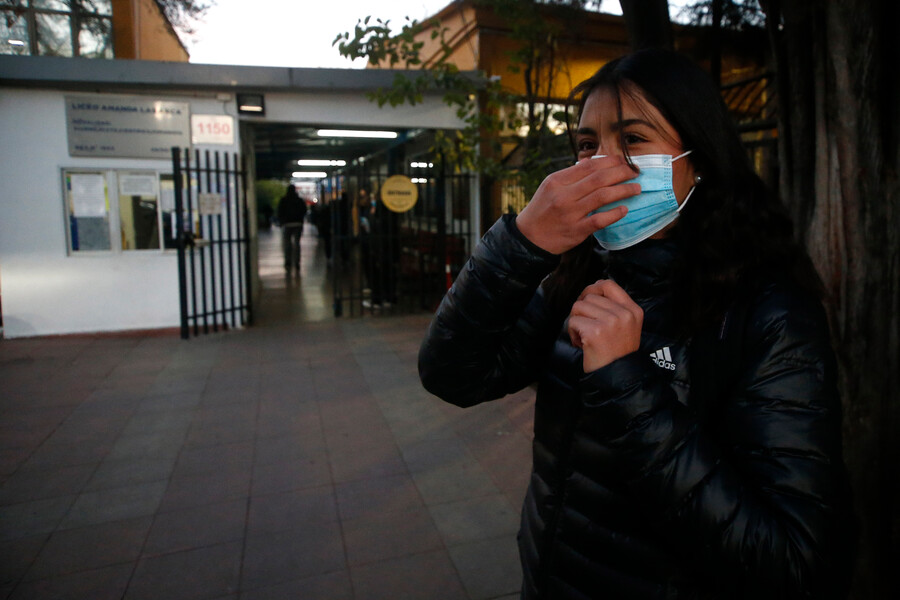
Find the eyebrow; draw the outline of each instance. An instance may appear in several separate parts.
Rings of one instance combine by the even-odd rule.
[[[658,131],[657,127],[652,123],[643,119],[627,119],[620,122],[613,123],[610,127],[613,131],[619,131],[627,127],[634,125],[642,125]],[[597,135],[595,129],[588,127],[580,127],[576,130],[576,134],[583,135]]]
[[[613,131],[617,131],[633,125],[643,125],[657,131],[657,127],[650,122],[642,119],[627,119],[620,122],[614,123],[610,126]]]

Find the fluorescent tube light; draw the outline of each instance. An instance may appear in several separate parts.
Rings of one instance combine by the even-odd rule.
[[[344,137],[367,138],[373,138],[394,139],[398,137],[398,133],[391,131],[377,131],[355,130],[319,129],[316,134],[321,137]]]
[[[323,178],[327,177],[327,172],[317,171],[299,172],[292,172],[292,178],[302,179],[307,178]]]
[[[334,166],[341,167],[346,165],[346,161],[342,160],[313,159],[312,159],[300,159],[296,162],[300,166]]]

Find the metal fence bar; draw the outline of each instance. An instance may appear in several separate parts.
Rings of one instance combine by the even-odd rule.
[[[179,297],[180,319],[180,334],[182,339],[189,339],[188,313],[187,277],[186,266],[186,244],[184,226],[183,193],[181,183],[182,179],[181,164],[181,155],[179,147],[173,147],[171,151],[172,155],[175,199],[176,223],[176,244],[178,256]]]
[[[225,212],[226,216],[225,220],[229,238],[237,238],[232,227],[232,216],[231,172],[228,154],[224,154],[224,161],[225,191]],[[229,281],[230,303],[231,308],[229,325],[233,328],[237,326],[237,321],[235,297],[234,272],[235,267],[234,254],[234,244],[229,242],[228,247]]]

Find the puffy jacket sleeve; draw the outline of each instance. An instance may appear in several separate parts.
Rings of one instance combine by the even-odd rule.
[[[507,215],[494,224],[481,240],[439,307],[419,351],[419,374],[425,388],[442,399],[460,406],[469,406],[520,390],[535,379],[535,370],[541,358],[551,347],[561,322],[560,318],[553,318],[544,307],[543,295],[537,292],[541,282],[558,263],[559,259],[532,244],[517,231],[512,215]]]
[[[770,287],[747,314],[741,347],[726,359],[738,361],[737,385],[715,398],[708,417],[702,418],[680,402],[640,356],[630,355],[586,376],[582,383],[586,415],[613,450],[616,476],[645,512],[647,524],[713,588],[717,598],[836,598],[843,593],[847,568],[845,535],[849,515],[841,452],[841,410],[836,390],[836,372],[823,311],[816,300]]]

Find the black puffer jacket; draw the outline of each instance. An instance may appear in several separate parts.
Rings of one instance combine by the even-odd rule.
[[[558,262],[519,235],[511,218],[503,218],[486,235],[439,308],[419,354],[419,373],[427,390],[462,407],[498,398],[538,381],[532,477],[522,513],[520,548],[524,572],[525,598],[831,598],[844,594],[847,511],[840,442],[840,408],[825,318],[819,303],[787,285],[769,283],[731,309],[722,326],[687,339],[677,334],[679,315],[673,314],[668,275],[676,257],[673,243],[652,240],[610,255],[606,276],[618,282],[645,311],[640,350],[587,375],[582,371],[581,352],[570,344],[564,325],[566,315],[549,311],[539,284]]]

